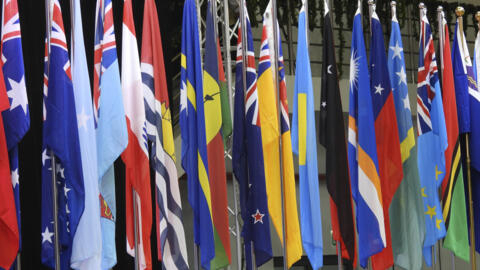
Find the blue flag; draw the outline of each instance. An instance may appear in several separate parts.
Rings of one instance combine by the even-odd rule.
[[[62,18],[62,13],[58,0],[53,0],[50,9],[51,31],[47,29],[51,34],[50,48],[45,51],[51,53],[46,56],[45,70],[43,130],[42,177],[42,208],[41,229],[42,239],[41,243],[42,255],[42,263],[51,268],[55,267],[54,245],[56,236],[60,244],[61,269],[69,269],[72,250],[73,237],[76,233],[79,222],[84,209],[84,187],[77,120],[71,75],[71,71]],[[57,197],[58,207],[58,223],[59,235],[54,235],[54,214],[52,192],[52,171],[56,172]],[[52,161],[55,157],[55,168],[52,168]]]
[[[348,158],[350,173],[350,179],[352,191],[352,196],[356,204],[356,216],[359,241],[359,259],[362,267],[366,268],[369,257],[383,250],[386,245],[386,239],[379,171],[374,123],[374,117],[370,87],[370,78],[368,69],[362,24],[362,19],[359,6],[355,15],[353,25],[350,65],[350,94],[348,136]]]
[[[318,178],[317,147],[315,125],[314,97],[306,33],[306,18],[304,6],[302,6],[299,16],[297,57],[296,64],[295,91],[294,96],[292,126],[292,151],[298,155],[299,161],[300,201],[300,221],[303,246],[314,270],[323,266],[323,252],[321,215],[320,210],[320,200]]]
[[[242,231],[245,247],[246,266],[248,270],[253,269],[251,254],[252,247],[255,253],[256,265],[260,266],[272,258],[272,253],[269,218],[267,203],[261,132],[260,126],[258,93],[257,89],[253,43],[250,22],[247,15],[246,24],[247,41],[246,72],[246,82],[243,81],[242,52],[242,30],[239,26],[238,34],[236,72],[235,95],[233,141],[232,156],[233,170],[240,187],[240,202],[242,218],[244,223]],[[249,14],[245,6],[245,14]]]
[[[5,84],[10,103],[10,109],[2,112],[4,124],[5,133],[9,155],[12,184],[14,192],[17,215],[17,220],[19,228],[19,233],[21,232],[19,181],[18,154],[18,144],[30,127],[30,117],[26,90],[24,66],[21,40],[20,23],[18,9],[16,0],[6,1],[4,0],[2,5],[3,11],[2,38],[1,52],[4,58],[3,63],[3,71]],[[19,248],[21,249],[21,233],[20,236]]]
[[[95,44],[94,61],[94,81],[93,90],[94,112],[96,127],[97,155],[97,161],[100,197],[100,216],[102,239],[102,258],[101,269],[111,269],[117,262],[115,236],[116,211],[115,188],[114,162],[124,150],[128,143],[128,136],[121,87],[118,63],[113,19],[112,4],[111,0],[97,0],[96,12]]]
[[[421,24],[418,73],[417,106],[418,146],[417,160],[421,187],[421,191],[424,207],[426,235],[423,245],[423,254],[427,265],[431,267],[432,261],[432,248],[438,240],[444,238],[446,234],[445,224],[443,219],[442,210],[439,199],[438,190],[445,176],[445,151],[448,145],[445,121],[437,66],[431,29],[425,13],[422,17]]]
[[[478,88],[476,75],[479,71],[477,65],[477,58],[479,52],[475,50],[474,57],[474,63],[472,64],[465,37],[464,32],[459,30],[458,19],[457,20],[452,51],[452,62],[454,77],[460,133],[469,133],[469,148],[471,160],[471,177],[473,208],[474,213],[480,213],[480,122],[480,92]],[[475,240],[480,242],[480,214],[474,214],[474,220]],[[469,204],[467,200],[467,216],[469,218]],[[480,252],[480,246],[476,244],[476,250]],[[465,181],[465,190],[468,190],[467,181]],[[468,169],[463,160],[464,164],[463,169]],[[467,155],[461,155],[465,158]],[[478,40],[475,47],[477,48]],[[465,149],[464,145],[461,149]]]
[[[72,8],[73,18],[72,30],[73,34],[72,59],[72,78],[76,112],[82,164],[85,196],[85,205],[83,214],[79,222],[78,227],[73,239],[71,263],[71,267],[75,269],[100,269],[101,265],[101,249],[102,245],[101,236],[99,193],[96,144],[90,83],[86,58],[84,44],[80,0],[74,0]]]

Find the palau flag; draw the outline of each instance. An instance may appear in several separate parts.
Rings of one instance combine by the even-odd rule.
[[[354,18],[353,26],[350,65],[350,93],[348,132],[348,157],[352,195],[356,205],[356,216],[359,246],[358,250],[360,263],[363,268],[367,267],[369,257],[379,252],[385,248],[386,244],[385,228],[381,186],[378,166],[374,118],[370,88],[370,83],[364,39],[361,21],[361,6],[359,5]]]
[[[389,208],[395,193],[403,178],[402,158],[401,156],[399,136],[393,95],[388,70],[387,59],[384,42],[382,26],[375,11],[374,10],[371,20],[370,65],[370,77],[372,101],[375,123],[375,127],[378,161],[381,184],[386,236],[386,248],[380,253],[372,257],[372,266],[374,270],[379,269],[385,269],[394,265],[389,217]]]
[[[459,20],[457,17],[457,22],[455,30],[455,34],[452,47],[452,62],[455,85],[458,118],[459,122],[459,133],[469,133],[469,146],[465,145],[465,141],[463,139],[462,151],[466,151],[466,147],[469,147],[471,162],[470,173],[471,171],[471,180],[473,207],[473,213],[480,213],[480,124],[477,122],[480,121],[480,92],[477,86],[477,81],[474,76],[478,71],[478,62],[472,63],[468,49],[464,33],[459,26]],[[475,240],[480,242],[480,214],[474,214],[474,220]],[[465,170],[466,168],[466,154],[462,155]],[[467,218],[469,218],[469,204],[467,200],[466,206],[467,208]],[[465,183],[465,189],[468,193],[468,183]],[[480,251],[480,246],[477,245],[475,250]],[[476,50],[474,59],[479,56]],[[465,197],[468,201],[468,196]]]
[[[246,269],[250,270],[255,268],[252,264],[252,248],[255,255],[256,266],[261,266],[272,258],[272,251],[270,233],[270,220],[267,202],[264,163],[260,125],[259,102],[253,43],[250,22],[246,14],[246,31],[239,27],[237,49],[234,118],[234,123],[232,151],[232,157],[233,171],[239,184],[241,213],[244,224],[242,230],[245,246]],[[242,42],[244,31],[246,33],[247,55],[243,56],[242,51]],[[244,58],[246,70],[244,71],[242,65]],[[245,14],[249,13],[244,5]],[[245,80],[242,72],[246,72]]]
[[[57,236],[60,246],[61,269],[69,269],[72,252],[72,242],[84,210],[85,196],[81,155],[73,88],[71,69],[59,0],[51,1],[50,12],[50,20],[51,29],[47,29],[51,34],[49,48],[47,43],[45,60],[43,130],[42,177],[42,207],[41,230],[42,239],[41,246],[42,263],[51,268],[55,267],[54,243]],[[52,191],[52,175],[56,173],[58,210],[58,223],[59,235],[54,235],[53,221],[54,217]],[[55,160],[55,168],[51,168],[53,156]]]
[[[122,159],[125,163],[126,175],[126,217],[127,253],[134,257],[137,252],[140,269],[152,269],[150,240],[152,221],[152,205],[150,185],[150,174],[148,154],[148,146],[146,130],[146,121],[140,64],[132,10],[132,0],[124,0],[122,38],[122,60],[121,81],[123,97],[128,134],[128,146],[122,154]],[[135,210],[137,215],[133,216]],[[139,240],[135,244],[135,239]]]
[[[10,109],[2,112],[6,140],[7,144],[9,161],[11,173],[11,177],[15,201],[19,235],[21,232],[19,178],[18,151],[18,145],[30,127],[30,117],[26,90],[24,66],[21,39],[20,23],[17,0],[3,0],[3,12],[1,48],[1,52],[3,56],[2,67],[5,84],[10,103]],[[20,236],[19,247],[19,251],[21,248],[21,238]]]
[[[444,238],[446,233],[445,224],[438,195],[438,188],[440,187],[445,176],[445,151],[448,145],[445,121],[436,60],[431,29],[425,13],[421,19],[418,77],[417,92],[417,112],[418,152],[417,156],[418,168],[420,178],[421,190],[424,206],[426,235],[423,244],[423,253],[427,266],[432,266],[432,248],[438,240]]]
[[[163,263],[164,270],[188,270],[188,264],[185,235],[182,219],[182,207],[175,161],[175,151],[166,76],[165,71],[162,44],[155,0],[146,0],[144,8],[141,63],[143,90],[146,114],[148,139],[151,143],[150,161],[155,173],[155,204],[158,257]]]
[[[217,16],[216,11],[212,15],[212,5],[211,0],[208,3],[206,22],[206,35],[203,80],[204,78],[203,98],[206,139],[207,145],[208,167],[208,172],[211,194],[211,209],[213,224],[215,247],[215,256],[211,263],[211,269],[216,269],[223,268],[230,264],[231,260],[229,227],[228,220],[228,209],[226,181],[226,175],[223,138],[221,133],[222,123],[222,113],[221,90],[219,84],[218,38],[215,32],[213,16]]]
[[[282,157],[284,201],[284,216],[287,244],[286,250],[287,254],[287,267],[289,268],[300,259],[303,253],[300,232],[296,198],[295,177],[292,151],[285,78],[280,35],[278,39],[279,45],[278,76],[273,75],[273,66],[275,62],[273,24],[278,28],[278,22],[273,23],[271,12],[271,2],[268,3],[263,18],[263,24],[262,41],[258,71],[259,71],[258,87],[260,111],[260,117],[266,181],[267,194],[270,217],[282,244],[283,244],[282,217],[282,196],[281,189],[282,179],[280,173],[280,139],[282,143],[281,157]],[[278,79],[281,102],[281,125],[279,129],[277,105],[277,93],[274,79]]]
[[[79,222],[73,241],[71,262],[70,264],[73,269],[100,269],[101,265],[102,240],[100,218],[99,190],[97,160],[97,150],[94,124],[93,109],[89,75],[84,44],[80,0],[74,0],[72,8],[73,22],[72,28],[73,40],[71,51],[72,55],[72,79],[75,103],[75,107],[77,115],[77,123],[79,139],[84,183],[85,201],[84,211]]]
[[[423,211],[423,206],[417,162],[417,151],[410,104],[408,93],[407,78],[401,33],[399,24],[395,13],[392,18],[388,55],[388,68],[397,118],[397,122],[404,176],[394,196],[390,206],[390,215],[391,219],[390,226],[392,232],[395,232],[391,235],[394,264],[406,269],[421,269],[422,265],[422,246],[425,235],[425,221]]]
[[[115,236],[116,209],[114,163],[127,146],[128,142],[128,136],[121,87],[117,55],[112,6],[111,0],[98,0],[96,7],[96,21],[94,47],[94,73],[93,96],[97,149],[97,160],[99,187],[100,193],[99,200],[101,209],[100,216],[102,235],[102,258],[101,269],[110,269],[117,263]]]
[[[355,226],[353,216],[353,204],[349,179],[347,149],[343,114],[335,55],[334,47],[333,32],[331,22],[330,11],[328,7],[327,1],[324,1],[325,10],[323,36],[325,46],[323,46],[322,87],[320,106],[320,130],[319,134],[320,142],[326,149],[326,168],[327,188],[330,195],[330,207],[333,238],[341,248],[341,254],[342,258],[346,258],[353,267],[356,267],[357,256],[356,247]]]
[[[193,220],[194,240],[195,244],[200,246],[200,258],[201,266],[205,269],[210,269],[210,262],[215,256],[215,250],[214,231],[212,214],[211,193],[209,178],[209,172],[208,161],[204,103],[203,98],[203,88],[198,24],[195,0],[185,0],[183,12],[182,32],[180,104],[180,122],[182,145],[181,153],[182,165],[188,177],[188,198],[194,214]]]
[[[296,69],[294,98],[292,124],[292,148],[294,153],[298,155],[299,161],[300,209],[302,243],[313,269],[317,269],[323,266],[323,250],[319,187],[318,179],[317,148],[317,139],[315,127],[314,97],[307,41],[307,37],[305,5],[303,0],[298,22],[298,39]]]
[[[470,259],[468,225],[467,218],[464,181],[462,169],[462,162],[460,142],[454,81],[450,45],[447,21],[443,18],[441,31],[444,38],[443,51],[439,52],[443,55],[443,62],[440,66],[442,70],[442,85],[443,103],[448,142],[448,146],[445,152],[446,168],[446,173],[442,185],[442,200],[443,216],[447,232],[443,245],[447,248],[454,252],[456,256],[467,261]]]

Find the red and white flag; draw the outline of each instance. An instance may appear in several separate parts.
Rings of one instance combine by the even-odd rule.
[[[128,145],[122,156],[126,169],[126,221],[127,243],[127,252],[134,257],[135,251],[135,229],[134,222],[136,222],[137,234],[137,252],[140,269],[152,269],[151,258],[150,237],[152,222],[152,212],[150,186],[150,178],[146,129],[146,122],[144,101],[139,57],[132,11],[132,5],[131,0],[124,0],[122,44],[122,58],[121,79],[123,98],[127,123],[128,137]],[[133,199],[135,199],[136,205],[136,220],[134,220],[134,204]]]

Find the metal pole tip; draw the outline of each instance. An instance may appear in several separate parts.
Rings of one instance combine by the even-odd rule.
[[[438,6],[437,11],[438,12],[442,12],[443,11],[443,7],[442,6]]]
[[[475,15],[476,20],[480,23],[480,11],[477,11]]]
[[[395,7],[397,5],[396,1],[391,1],[390,5],[392,6],[390,7]]]
[[[463,7],[462,6],[458,6],[455,10],[455,12],[458,18],[459,17],[460,17],[464,15],[465,11]]]
[[[420,2],[418,6],[420,10],[421,9],[424,9],[425,8],[425,4],[422,2]]]
[[[368,0],[368,5],[374,5],[375,3],[375,1],[373,0]]]

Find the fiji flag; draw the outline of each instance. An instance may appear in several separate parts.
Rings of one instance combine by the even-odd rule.
[[[55,267],[54,240],[57,236],[60,244],[61,269],[69,269],[73,238],[76,232],[79,221],[84,209],[84,188],[77,122],[70,64],[68,55],[60,5],[58,0],[53,0],[50,8],[51,31],[47,29],[51,34],[50,48],[46,47],[46,52],[51,54],[46,56],[44,84],[44,95],[42,173],[42,206],[41,233],[42,263],[51,268]],[[58,220],[59,235],[54,235],[53,230],[52,173],[56,173],[57,184]],[[52,158],[55,158],[56,166],[52,169]]]
[[[425,12],[422,16],[421,21],[419,57],[417,95],[418,155],[418,167],[420,179],[421,191],[424,207],[426,234],[423,246],[423,254],[427,265],[431,267],[432,261],[432,253],[431,249],[438,240],[445,237],[446,231],[439,199],[438,194],[438,189],[441,185],[446,172],[445,167],[445,157],[444,153],[448,146],[445,121],[435,55],[433,40],[430,26],[427,18]]]
[[[370,88],[370,84],[364,40],[361,21],[361,9],[360,5],[354,17],[350,64],[350,95],[348,137],[348,159],[350,171],[352,194],[356,204],[356,214],[359,248],[358,248],[361,267],[366,268],[369,257],[383,250],[386,244],[385,228],[383,206],[376,146],[373,109]]]
[[[200,246],[201,257],[200,259],[202,267],[206,269],[210,269],[210,262],[215,256],[215,248],[212,213],[211,196],[209,177],[205,120],[203,97],[203,87],[199,38],[197,15],[195,0],[185,0],[183,13],[181,59],[180,120],[182,147],[181,155],[182,165],[188,177],[188,195],[189,201],[194,213],[194,243]]]
[[[3,58],[2,62],[5,84],[10,102],[10,109],[2,112],[9,156],[12,182],[15,198],[18,225],[20,234],[20,211],[19,188],[18,148],[18,144],[28,130],[30,125],[30,118],[26,91],[24,65],[22,50],[20,26],[17,0],[3,0],[3,6],[2,40],[1,51]],[[20,249],[21,247],[21,238],[20,240]]]
[[[267,206],[267,201],[260,121],[258,93],[257,89],[254,53],[250,22],[246,15],[246,31],[242,30],[239,26],[238,34],[235,94],[234,121],[232,159],[234,173],[240,187],[240,201],[242,218],[244,223],[242,234],[245,245],[246,266],[248,270],[256,268],[252,265],[251,251],[253,247],[257,266],[260,266],[272,258],[272,251],[270,233],[269,214]],[[242,39],[245,32],[247,37],[247,56],[242,56]],[[246,71],[242,67],[242,62],[246,60]],[[246,82],[243,80],[245,71]],[[245,6],[245,14],[248,14]]]

